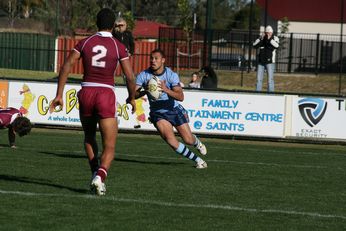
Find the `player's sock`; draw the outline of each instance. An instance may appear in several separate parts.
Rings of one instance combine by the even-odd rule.
[[[195,143],[193,145],[194,147],[198,147],[201,143],[201,142],[196,135],[192,135],[195,137]]]
[[[98,169],[97,174],[99,176],[100,176],[102,182],[104,182],[107,176],[107,170],[103,167],[102,166]]]
[[[96,173],[99,167],[99,165],[97,157],[95,157],[91,160],[89,160],[89,163],[92,174]]]
[[[196,162],[200,162],[201,160],[201,158],[196,155],[186,147],[183,143],[179,143],[179,147],[175,150],[178,154],[182,155]]]

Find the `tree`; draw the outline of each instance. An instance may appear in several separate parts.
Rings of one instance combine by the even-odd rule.
[[[135,21],[134,19],[131,11],[128,11],[124,12],[122,16],[125,20],[127,24],[127,29],[131,31],[134,29],[135,25]]]
[[[233,3],[233,1],[225,0],[213,0],[212,3],[213,5],[212,10],[213,8],[212,17],[212,29],[221,30],[225,30],[229,28],[230,22],[232,22],[233,18],[233,16],[236,12],[235,8],[240,7],[239,4],[241,3]],[[197,15],[197,29],[205,29],[206,11],[206,0],[196,0],[194,5],[195,7],[195,11]],[[244,0],[240,1],[244,3]]]
[[[281,22],[279,29],[280,49],[286,49],[286,47],[288,43],[288,37],[284,35],[287,33],[289,33],[289,21],[287,17],[285,17],[280,20]]]
[[[191,9],[191,7],[188,0],[178,0],[178,10],[180,14],[180,20],[179,25],[186,33],[187,37],[189,37],[189,34],[192,32],[193,28],[193,17]]]
[[[1,1],[0,4],[0,8],[9,15],[8,16],[9,27],[13,27],[15,19],[16,18],[18,17],[18,11],[19,13],[18,4],[17,0],[9,0],[7,1]]]
[[[179,23],[179,14],[177,14],[177,7],[178,9],[177,1],[166,1],[148,0],[144,0],[136,3],[136,18],[142,18],[158,22],[163,23],[174,26],[177,26]]]
[[[249,26],[250,10],[250,4],[249,2],[247,5],[235,8],[239,8],[239,10],[235,12],[227,27],[229,30],[236,29],[248,30]],[[260,8],[255,3],[253,6],[253,10],[252,15],[253,13],[252,19],[253,17],[252,28],[250,29],[254,29],[256,30],[259,28],[260,24]]]
[[[44,0],[22,0],[21,3],[22,16],[25,18],[29,18],[32,12],[32,8],[35,6],[40,6],[44,4]]]

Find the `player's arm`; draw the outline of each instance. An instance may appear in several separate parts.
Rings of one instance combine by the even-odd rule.
[[[126,102],[132,105],[132,112],[133,114],[136,110],[135,98],[136,92],[136,87],[134,74],[130,63],[129,59],[124,59],[120,61],[120,62],[122,69],[126,77],[126,84],[129,96],[128,97],[126,100]]]
[[[183,101],[184,99],[184,95],[182,87],[179,84],[175,86],[170,89],[166,86],[166,84],[165,80],[161,80],[160,83],[162,91],[166,93],[169,96],[179,101]]]
[[[142,87],[138,85],[136,85],[136,90],[135,99],[137,99],[143,97],[145,94],[146,96],[147,91]]]
[[[51,114],[54,110],[56,106],[63,106],[63,101],[62,96],[63,98],[63,92],[65,85],[67,81],[68,75],[69,74],[71,69],[75,63],[80,57],[80,53],[78,51],[74,50],[72,50],[68,58],[63,65],[59,73],[57,90],[55,99],[53,100],[51,105],[50,106],[50,112]]]

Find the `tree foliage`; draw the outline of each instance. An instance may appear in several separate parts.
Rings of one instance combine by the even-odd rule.
[[[248,29],[250,21],[250,13],[251,15],[250,8],[250,3],[247,4],[243,5],[239,6],[241,7],[236,7],[240,9],[236,11],[235,12],[232,18],[232,19],[228,25],[228,29]],[[252,14],[252,28],[250,29],[259,29],[260,23],[260,8],[255,4],[253,5]]]
[[[249,21],[249,0],[169,0],[165,1],[149,0],[116,0],[118,1],[110,0],[2,0],[0,3],[0,10],[6,13],[10,22],[14,23],[19,18],[37,20],[45,23],[47,31],[52,33],[65,34],[70,35],[77,29],[83,29],[87,31],[96,31],[95,18],[96,13],[102,8],[107,7],[113,9],[115,14],[123,16],[128,22],[129,28],[133,28],[134,24],[134,19],[145,19],[167,24],[176,27],[180,27],[187,31],[193,30],[193,15],[197,14],[197,20],[196,29],[205,29],[206,7],[207,1],[212,1],[212,19],[211,28],[228,30],[233,29],[248,29]],[[253,28],[258,29],[257,23],[259,20],[259,10],[254,3],[254,17]]]

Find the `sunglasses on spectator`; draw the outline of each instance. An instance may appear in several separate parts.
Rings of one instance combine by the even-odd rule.
[[[123,24],[117,24],[116,27],[123,27],[125,25]]]

